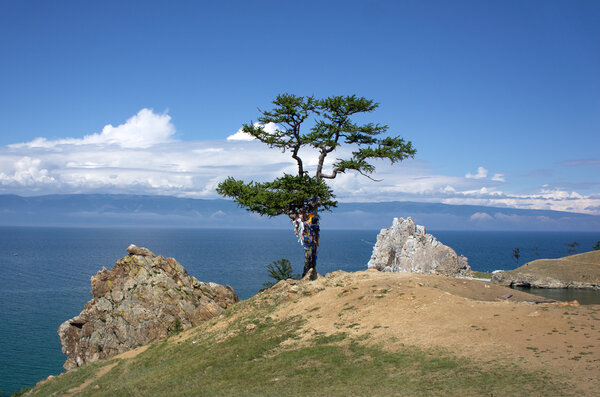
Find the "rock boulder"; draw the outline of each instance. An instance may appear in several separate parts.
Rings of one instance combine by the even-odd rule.
[[[470,271],[467,258],[463,256],[458,256],[453,249],[439,242],[434,236],[426,233],[424,226],[416,225],[414,221],[410,218],[394,218],[392,227],[386,229],[382,229],[377,238],[370,261],[368,263],[368,268],[374,268],[381,271],[396,272],[430,273],[450,276],[465,275]]]
[[[89,301],[79,315],[61,324],[58,330],[63,352],[68,357],[63,367],[67,370],[121,353],[136,347],[164,338],[172,331],[186,329],[217,315],[239,300],[231,286],[224,286],[213,283],[200,282],[196,278],[189,276],[185,268],[174,259],[157,256],[147,249],[132,245],[127,248],[129,255],[118,260],[111,270],[104,268],[91,278],[93,300]]]

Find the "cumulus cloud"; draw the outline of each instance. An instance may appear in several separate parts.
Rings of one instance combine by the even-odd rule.
[[[12,169],[5,174],[4,172],[0,172],[0,185],[20,185],[30,187],[34,187],[38,185],[43,185],[51,183],[55,181],[54,178],[48,175],[48,170],[41,167],[41,160],[24,156],[14,162]]]
[[[480,166],[476,174],[467,173],[465,176],[466,178],[471,179],[481,179],[486,178],[488,174],[488,170],[483,167]]]
[[[245,132],[240,128],[237,132],[225,138],[230,141],[251,141],[256,139],[251,135]],[[274,133],[277,129],[277,124],[273,123],[268,123],[263,125],[257,122],[253,124],[256,127],[262,126],[265,131],[269,133]]]
[[[230,141],[251,141],[256,139],[251,135],[245,132],[240,129],[236,133],[229,136],[226,139]]]
[[[135,115],[130,118],[124,123],[115,127],[110,124],[104,126],[101,132],[87,135],[82,138],[70,138],[55,140],[48,140],[42,137],[37,138],[30,142],[15,144],[8,146],[14,148],[50,148],[62,145],[116,145],[125,148],[147,148],[159,144],[163,144],[173,140],[172,136],[175,134],[175,128],[171,122],[171,117],[166,114],[156,114],[151,109],[143,108]]]
[[[42,147],[24,144],[0,148],[0,193],[28,194],[37,193],[41,190],[45,193],[83,193],[98,192],[171,195],[189,197],[201,197],[216,198],[215,186],[229,175],[248,180],[264,180],[272,178],[291,167],[292,173],[294,165],[288,155],[276,150],[270,150],[259,142],[213,141],[180,142],[173,140],[145,147],[112,144],[107,140],[103,143],[82,143],[83,138],[55,141]]]
[[[234,139],[215,141],[193,141],[181,142],[174,139],[175,129],[168,114],[157,114],[147,109],[143,109],[124,123],[115,127],[107,125],[98,133],[77,138],[50,140],[39,138],[31,142],[0,147],[0,192],[26,195],[58,193],[106,193],[157,194],[199,198],[218,198],[215,189],[219,182],[230,176],[248,181],[267,181],[285,173],[297,173],[297,165],[288,153],[271,149],[256,140]],[[439,202],[449,204],[468,204],[490,206],[562,210],[587,213],[600,213],[600,195],[588,195],[572,190],[543,187],[532,193],[513,194],[497,188],[504,179],[503,174],[494,174],[491,179],[486,168],[480,167],[475,175],[455,176],[436,173],[430,164],[421,160],[411,159],[392,166],[384,160],[375,160],[376,178],[383,181],[375,182],[350,171],[330,182],[339,201],[352,202],[402,201]],[[314,149],[303,148],[300,154],[305,160],[305,169],[311,173],[315,170],[318,157]],[[330,172],[333,161],[350,155],[349,149],[342,147],[326,159],[326,172]],[[472,221],[488,219],[481,213],[472,215]],[[266,129],[274,130],[277,125],[266,125]]]
[[[470,179],[482,180],[488,178],[489,171],[485,168],[481,166],[479,166],[476,174],[468,173],[465,176],[465,178]],[[505,178],[504,174],[500,173],[494,173],[490,180],[496,182],[505,182]]]

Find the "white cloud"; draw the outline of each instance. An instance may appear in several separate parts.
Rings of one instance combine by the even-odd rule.
[[[5,174],[4,172],[0,172],[0,185],[12,185],[10,184],[32,187],[48,184],[54,182],[54,178],[48,175],[48,170],[41,167],[41,160],[26,156],[17,160],[13,165],[12,170]]]
[[[473,221],[483,221],[492,220],[493,218],[492,216],[484,212],[477,212],[470,216],[472,217],[468,218]]]
[[[481,191],[468,191],[458,192],[455,196],[451,197],[442,198],[438,201],[448,204],[464,204],[490,206],[533,209],[551,210],[595,214],[600,214],[600,212],[593,206],[600,204],[600,199],[592,195],[583,195],[579,193],[560,190],[548,190],[542,189],[538,193],[528,194],[512,194],[499,191],[492,191],[482,195]]]
[[[493,181],[501,182],[505,182],[505,178],[503,174],[499,173],[495,173],[491,179]]]
[[[228,136],[226,139],[230,141],[251,141],[256,139],[251,135],[244,132],[241,127],[237,132],[232,135]],[[261,124],[257,122],[253,124],[256,128],[262,125],[264,130],[269,133],[274,133],[277,129],[277,124],[273,123],[268,123],[264,125]]]
[[[251,135],[245,132],[240,129],[235,133],[234,134],[227,137],[226,139],[230,141],[251,141],[256,139]]]
[[[466,178],[471,179],[482,179],[486,178],[488,174],[488,170],[483,167],[480,166],[476,174],[467,173],[465,176]]]
[[[476,174],[468,173],[465,176],[465,178],[470,179],[484,179],[488,178],[488,174],[489,172],[486,168],[479,166]],[[491,181],[500,182],[505,182],[505,178],[504,174],[500,173],[494,173],[492,177],[490,179]]]
[[[167,114],[160,115],[143,108],[139,113],[117,127],[107,126],[100,133],[77,138],[62,139],[51,141],[39,138],[31,142],[0,147],[0,192],[26,195],[57,193],[108,193],[155,194],[202,198],[218,198],[215,189],[219,182],[230,176],[247,181],[266,181],[286,173],[297,173],[297,166],[288,152],[269,148],[256,140],[187,141],[181,142],[174,140],[175,129]],[[350,171],[330,182],[339,201],[361,201],[366,202],[389,201],[413,201],[523,208],[563,210],[586,213],[600,213],[600,194],[585,195],[578,192],[542,187],[538,191],[517,194],[506,192],[509,187],[505,182],[502,190],[497,189],[497,182],[504,179],[503,174],[495,174],[490,180],[486,168],[480,167],[476,175],[454,176],[435,173],[429,164],[420,160],[407,160],[393,166],[382,160],[376,160],[374,177],[383,181],[375,182]],[[313,173],[317,163],[317,153],[312,149],[302,149],[300,154],[305,160],[305,169]],[[348,148],[341,148],[326,159],[326,168],[329,173],[332,162],[349,154]],[[482,220],[485,215],[477,215],[472,220]],[[270,125],[265,128],[274,129],[276,125]]]
[[[449,194],[453,194],[456,193],[456,189],[453,187],[449,185],[447,185],[443,188],[439,190],[443,193]]]
[[[30,142],[11,145],[8,147],[17,148],[27,147],[30,148],[50,148],[62,145],[116,145],[125,148],[147,148],[158,144],[162,144],[173,141],[172,137],[175,133],[175,128],[170,121],[171,117],[166,114],[156,114],[150,109],[145,108],[140,110],[137,114],[128,119],[125,123],[115,127],[110,124],[104,126],[101,132],[87,135],[80,139],[76,138],[70,138],[55,140],[47,140],[44,138],[37,138]]]

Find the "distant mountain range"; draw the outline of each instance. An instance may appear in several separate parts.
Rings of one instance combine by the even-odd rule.
[[[0,195],[0,226],[58,226],[113,227],[218,228],[287,228],[290,220],[283,216],[274,218],[262,217],[239,208],[233,201],[218,199],[213,200],[181,198],[162,196],[93,194],[78,194],[74,195],[51,195],[28,197],[13,195]],[[436,203],[399,202],[382,202],[378,203],[339,203],[334,212],[322,214],[322,228],[339,229],[378,229],[390,226],[394,217],[412,217],[416,222],[434,230],[537,230],[560,231],[600,231],[600,216],[556,211],[518,209],[465,205],[451,205]]]

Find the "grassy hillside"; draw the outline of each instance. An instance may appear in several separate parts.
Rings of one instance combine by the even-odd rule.
[[[587,253],[578,254],[556,259],[539,259],[528,263],[512,271],[508,271],[505,273],[514,274],[530,274],[539,277],[548,277],[560,280],[569,280],[588,283],[600,283],[600,251],[585,252]]]
[[[67,395],[139,396],[240,395],[280,396],[293,395],[345,396],[350,395],[450,395],[592,395],[598,387],[600,355],[600,306],[565,307],[527,303],[539,298],[481,282],[426,275],[393,274],[368,271],[355,273],[336,272],[314,281],[284,281],[248,300],[235,305],[219,317],[157,343],[77,369],[40,383],[27,394],[34,396]],[[507,291],[514,295],[507,300],[495,301]]]

